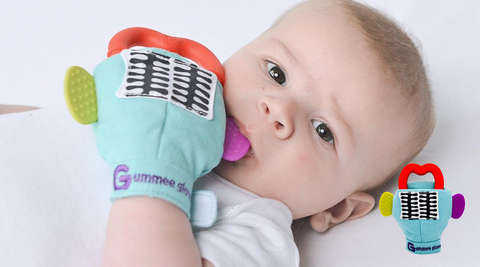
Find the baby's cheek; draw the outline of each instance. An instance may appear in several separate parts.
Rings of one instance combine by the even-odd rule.
[[[307,170],[311,169],[315,164],[318,164],[318,159],[316,159],[311,155],[307,153],[298,153],[296,159],[296,165],[294,165],[302,168],[302,169]]]
[[[301,153],[299,153],[297,157],[297,163],[300,164],[304,164],[310,162],[310,161],[309,157],[305,154]]]
[[[293,168],[295,172],[295,176],[301,175],[305,180],[306,181],[310,180],[307,178],[318,176],[318,170],[320,162],[319,162],[318,158],[315,158],[307,153],[298,153],[296,157],[297,158],[292,161],[293,164],[294,162]]]

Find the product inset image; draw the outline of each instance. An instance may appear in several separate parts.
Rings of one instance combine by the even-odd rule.
[[[392,215],[404,232],[406,239],[406,249],[411,252],[417,254],[426,254],[439,253],[441,250],[441,235],[447,225],[450,218],[459,219],[463,214],[465,207],[465,200],[462,194],[457,194],[452,197],[452,192],[444,188],[444,177],[439,167],[434,164],[430,163],[423,165],[412,163],[405,166],[400,173],[398,184],[399,188],[394,195],[389,192],[382,193],[379,206],[382,216],[388,216]],[[423,181],[419,181],[407,183],[409,175],[413,172],[419,175],[424,175],[429,172],[434,176],[435,182]]]

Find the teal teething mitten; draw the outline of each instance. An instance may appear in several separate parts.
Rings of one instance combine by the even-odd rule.
[[[194,180],[210,172],[220,162],[224,148],[226,117],[223,95],[224,74],[222,65],[211,51],[197,42],[187,39],[168,36],[150,29],[136,27],[122,30],[110,40],[108,58],[96,66],[93,76],[80,67],[75,66],[68,69],[65,77],[64,88],[65,99],[70,112],[76,121],[83,124],[92,124],[99,153],[110,164],[114,190],[110,200],[134,196],[146,196],[164,199],[179,207],[196,226],[208,227],[214,220],[216,208],[216,199],[212,192],[192,192]],[[191,215],[191,198],[199,205],[195,205]]]
[[[93,74],[97,90],[98,106],[98,121],[92,125],[99,151],[111,166],[114,183],[114,190],[111,200],[133,196],[146,196],[162,198],[176,205],[190,217],[190,200],[194,181],[210,171],[219,163],[222,156],[226,121],[225,109],[223,99],[223,88],[213,73],[202,68],[197,64],[177,54],[157,48],[131,48],[105,60],[96,67]]]
[[[382,215],[387,216],[393,215],[398,224],[403,231],[406,239],[406,249],[411,252],[417,254],[426,254],[439,253],[441,250],[441,236],[448,223],[450,217],[457,219],[461,217],[464,211],[465,205],[465,200],[462,194],[457,194],[452,197],[452,192],[444,188],[444,180],[442,172],[435,164],[429,163],[422,165],[411,163],[404,167],[399,176],[399,189],[394,195],[389,192],[385,192],[380,199],[380,210]],[[408,177],[411,172],[421,175],[431,172],[434,176],[436,182],[422,181],[407,183]]]

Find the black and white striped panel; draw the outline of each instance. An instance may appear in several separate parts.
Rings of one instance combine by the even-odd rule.
[[[438,220],[439,216],[438,203],[438,192],[436,191],[431,191],[429,192],[419,192],[419,203],[420,215],[420,219],[433,220]]]
[[[419,219],[418,198],[418,192],[400,192],[399,195],[401,207],[401,219],[410,220],[414,220]]]
[[[170,102],[191,112],[209,120],[213,119],[213,110],[217,79],[213,73],[189,61],[184,61],[137,47],[121,51],[126,67],[126,73],[123,81],[116,93],[117,97],[123,98],[142,97],[154,98]]]
[[[427,191],[423,192],[399,192],[399,195],[401,207],[401,219],[410,220],[416,220],[420,219],[429,220],[438,220],[439,216],[438,207],[438,192],[434,191]]]

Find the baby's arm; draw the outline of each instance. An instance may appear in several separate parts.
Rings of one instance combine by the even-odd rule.
[[[113,266],[117,267],[126,266],[193,266],[214,267],[207,260],[202,260],[194,238],[190,223],[184,212],[173,204],[160,198],[140,197],[129,197],[115,200],[112,206],[108,222],[104,252],[103,266]]]

